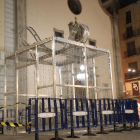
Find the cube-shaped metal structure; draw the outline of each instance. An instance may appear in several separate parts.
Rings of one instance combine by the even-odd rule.
[[[28,99],[33,97],[40,98],[42,97],[59,98],[63,99],[68,98],[89,98],[93,99],[106,98],[113,98],[113,92],[111,68],[110,52],[107,50],[69,40],[53,36],[53,37],[37,42],[29,46],[24,47],[17,50],[13,53],[6,55],[5,60],[5,83],[4,106],[5,106],[21,102],[28,104]],[[7,109],[15,110],[15,114],[12,121],[19,123],[19,121],[24,124],[25,122],[25,111],[24,113],[25,106],[22,104],[17,104],[14,106],[12,106]],[[5,113],[4,117],[5,121],[9,121],[6,112],[7,112],[5,107]]]

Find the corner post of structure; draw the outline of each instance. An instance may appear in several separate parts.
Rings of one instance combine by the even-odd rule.
[[[16,88],[16,103],[18,103],[19,102],[18,97],[19,92],[18,87],[18,71],[17,67],[18,63],[18,55],[19,54],[15,53],[15,70],[16,84],[15,82],[16,86],[15,84]],[[16,123],[18,123],[18,104],[16,104]],[[16,136],[18,133],[18,127],[16,127]]]
[[[94,88],[95,92],[95,97],[93,98],[97,99],[98,98],[96,90],[97,85],[96,82],[96,70],[95,63],[95,59],[93,57],[92,61],[93,65],[93,70],[94,80],[94,84],[95,90]]]
[[[73,90],[73,98],[75,99],[75,86],[74,88],[75,83],[74,72],[74,64],[72,62],[72,70],[71,68],[72,74],[72,78]],[[75,109],[75,100],[74,101],[74,111]]]
[[[53,63],[52,61],[53,65],[53,90],[54,98],[57,98],[56,87],[56,65],[55,52],[55,41],[56,37],[53,36],[52,45],[52,59]]]
[[[7,82],[6,73],[6,59],[5,57],[4,70],[4,94],[6,94],[7,90],[7,83],[6,80]],[[6,108],[4,108],[4,120],[2,121],[6,122]],[[4,95],[4,106],[6,106],[6,95]],[[4,135],[6,132],[6,127],[3,127]]]
[[[113,87],[112,74],[112,70],[111,61],[111,57],[110,52],[108,52],[109,56],[109,69],[111,81],[111,85],[112,85],[111,89],[112,95],[112,99],[114,99]]]
[[[39,56],[38,51],[38,47],[36,44],[35,49],[36,62],[35,67],[35,87],[36,99],[39,98],[38,88],[39,84]],[[39,133],[35,133],[35,140],[39,140]],[[38,106],[37,108],[37,113],[38,111]],[[36,119],[37,119],[37,118],[36,117]]]
[[[59,68],[59,81],[60,85],[61,85],[62,85],[62,70],[61,65]],[[60,86],[60,97],[62,100],[62,87],[63,86]]]
[[[83,55],[85,56],[84,62],[85,70],[85,78],[86,92],[86,98],[89,98],[89,94],[88,83],[88,79],[87,66],[87,48],[85,43],[84,47],[84,51]]]
[[[38,47],[36,44],[35,49],[36,58],[35,71],[35,78],[36,76],[35,81],[35,88],[36,98],[39,98],[38,90],[39,82],[39,56],[38,51]]]

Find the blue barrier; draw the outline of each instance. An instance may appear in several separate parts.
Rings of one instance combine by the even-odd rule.
[[[69,137],[76,138],[78,137],[76,136],[74,136],[74,129],[77,128],[86,128],[88,129],[87,134],[85,134],[83,135],[95,136],[95,134],[91,134],[90,128],[93,127],[97,126],[98,125],[97,116],[95,112],[96,112],[96,108],[94,100],[90,99],[80,98],[76,98],[74,99],[65,99],[65,104],[64,102],[65,110],[65,128],[67,129],[71,129],[71,136],[68,136],[69,139]]]
[[[120,100],[121,110],[122,118],[122,122],[124,129],[121,130],[126,131],[130,131],[132,126],[132,123],[134,123],[134,127],[139,121],[138,110],[137,101],[132,99],[122,99],[124,100]],[[127,129],[127,128],[126,124],[129,123],[130,125],[130,129]]]
[[[97,108],[98,124],[98,125],[102,126],[113,125],[117,123],[116,119],[115,118],[115,110],[116,112],[118,108],[115,109],[114,102],[114,100],[110,99],[98,99],[96,104]]]
[[[56,131],[64,129],[63,115],[62,106],[62,101],[61,99],[45,98],[41,98],[35,99],[37,98],[33,98],[29,99],[29,104],[32,106],[28,107],[28,122],[35,122],[35,126],[32,125],[30,129],[29,127],[27,130],[27,132],[32,133],[38,133],[52,131]],[[45,112],[48,115],[54,114],[54,116],[47,117],[47,116],[42,117],[41,115],[45,115]],[[32,109],[33,106],[35,106],[36,107]]]
[[[3,122],[4,116],[4,111],[2,110],[0,110],[0,122]],[[3,134],[3,127],[4,126],[0,125],[0,134]]]
[[[95,113],[95,108],[94,103],[92,99],[91,100],[79,98],[79,99],[77,98],[75,99],[66,99],[65,102],[65,124],[66,122],[65,128],[67,129],[84,128],[97,126],[97,120],[96,116],[97,117]],[[79,113],[81,113],[81,117],[80,115]],[[75,108],[74,106],[75,103]]]
[[[117,105],[118,105],[117,100],[109,99],[100,99],[96,100],[97,115],[98,121],[98,125],[99,125],[101,129],[99,130],[101,131],[96,134],[109,134],[105,132],[104,133],[103,126],[113,125],[115,127],[117,123],[119,123],[119,116],[115,113],[120,111],[119,110],[119,109]],[[114,128],[114,129],[115,130],[117,128]],[[116,108],[115,106],[116,104]]]
[[[101,134],[106,134],[103,130],[103,126],[113,125],[114,127],[114,131],[112,132],[119,132],[121,131],[117,131],[116,126],[117,124],[138,123],[139,121],[137,102],[136,100],[128,99],[121,100],[105,99],[96,99],[98,100],[81,98],[69,99],[65,99],[43,98],[30,98],[29,101],[30,107],[27,107],[27,110],[26,115],[28,116],[28,120],[26,123],[32,122],[31,128],[27,128],[27,132],[30,133],[38,133],[51,131],[55,131],[55,134],[58,135],[58,130],[67,129],[71,129],[71,136],[69,137],[75,137],[74,134],[74,129],[81,128],[87,128],[88,132],[86,135],[92,135],[89,128],[99,126],[101,127]],[[49,115],[48,113],[55,113],[54,117]],[[45,112],[47,116],[45,116],[44,118]]]

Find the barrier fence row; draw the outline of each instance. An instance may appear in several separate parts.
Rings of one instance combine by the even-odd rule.
[[[77,98],[73,99],[41,98],[35,99],[37,98],[32,98],[28,100],[30,105],[27,109],[28,122],[32,122],[31,128],[27,128],[27,132],[30,133],[38,133],[50,131],[56,131],[65,129],[69,129],[73,130],[79,128],[88,128],[88,131],[91,127],[102,126],[106,126],[111,125],[115,126],[118,124],[123,124],[132,123],[137,124],[139,121],[138,110],[137,101],[132,99],[117,100],[109,99],[100,99],[96,100],[92,99]]]
[[[115,100],[111,99],[89,99],[81,98],[69,99],[47,98],[33,98],[29,99],[29,104],[27,108],[26,106],[26,110],[19,111],[19,116],[22,116],[18,121],[23,124],[22,121],[27,124],[22,125],[26,127],[26,131],[29,133],[33,133],[37,134],[42,132],[55,131],[55,135],[58,136],[58,130],[69,129],[71,129],[71,136],[68,137],[76,137],[74,134],[74,129],[81,128],[87,128],[87,134],[84,135],[93,135],[95,134],[92,134],[90,128],[100,126],[101,128],[101,134],[105,133],[103,130],[103,126],[107,126],[111,125],[115,126],[113,131],[117,132],[116,125],[119,124],[123,124],[124,126],[124,130],[127,130],[126,124],[130,124],[134,123],[134,126],[137,130],[138,126],[139,119],[138,112],[138,108],[137,101],[132,99]],[[12,120],[10,119],[15,118],[15,110],[13,109],[7,109],[6,114],[6,118]],[[0,122],[3,122],[3,110],[0,110]],[[3,132],[3,126],[0,125],[0,130],[2,134]],[[31,124],[31,127],[28,127],[28,124]],[[8,119],[7,122],[9,121]]]

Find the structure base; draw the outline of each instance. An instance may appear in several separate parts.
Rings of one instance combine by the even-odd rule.
[[[51,138],[50,140],[63,140],[65,139],[59,138],[58,131],[55,131],[55,138]]]
[[[140,127],[138,127],[138,123],[134,123],[134,127],[131,127],[132,130],[140,130]]]
[[[132,131],[132,129],[131,128],[126,126],[126,124],[123,124],[123,129],[120,130],[123,131]]]
[[[103,127],[102,125],[100,128],[101,131],[96,133],[97,134],[109,134],[106,132],[104,132]]]
[[[35,133],[35,140],[39,140],[39,133]]]
[[[81,138],[79,137],[74,135],[74,129],[71,129],[71,135],[69,136],[66,137],[68,138]]]
[[[114,130],[108,132],[115,132],[113,133],[118,132],[123,132],[121,130],[117,130],[117,126],[115,124],[114,126]]]
[[[83,134],[83,136],[96,136],[96,135],[91,133],[91,130],[88,126],[87,130],[87,134]]]

